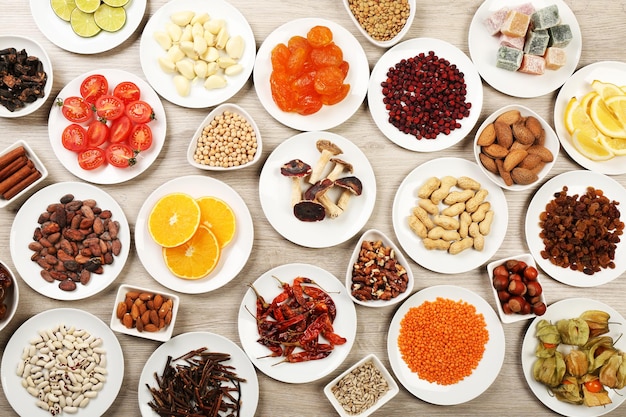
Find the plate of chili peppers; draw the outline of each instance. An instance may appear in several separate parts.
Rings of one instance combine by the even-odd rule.
[[[345,287],[339,279],[322,268],[310,264],[294,263],[276,267],[266,272],[251,284],[243,299],[239,310],[238,325],[240,339],[245,352],[256,367],[268,376],[279,381],[290,383],[308,383],[322,378],[335,370],[347,357],[355,340],[357,319],[355,307]]]

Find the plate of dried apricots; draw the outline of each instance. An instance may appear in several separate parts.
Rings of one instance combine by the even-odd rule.
[[[244,201],[236,191],[226,184],[210,177],[192,175],[177,178],[166,182],[150,194],[140,209],[135,226],[135,244],[139,258],[147,271],[161,284],[175,291],[191,294],[204,293],[215,290],[229,282],[241,271],[248,259],[252,248],[254,231],[250,213]]]
[[[337,126],[351,117],[362,104],[366,94],[369,75],[369,66],[366,55],[361,45],[349,31],[334,22],[318,18],[303,18],[287,22],[273,31],[264,41],[258,51],[253,73],[254,85],[258,96],[266,111],[279,122],[289,127],[303,131],[326,130]]]

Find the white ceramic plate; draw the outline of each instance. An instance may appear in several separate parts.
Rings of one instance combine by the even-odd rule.
[[[400,30],[396,36],[388,40],[376,40],[369,34],[359,22],[350,8],[350,0],[342,0],[348,14],[358,30],[372,44],[382,48],[388,48],[398,43],[407,33],[410,29],[414,19],[416,11],[416,0],[407,0],[407,4],[410,9],[409,15],[406,20],[404,27]]]
[[[252,249],[254,233],[251,215],[245,202],[237,192],[228,185],[216,179],[206,176],[194,175],[180,177],[169,181],[160,186],[150,194],[140,209],[135,226],[135,246],[139,257],[144,267],[154,279],[166,287],[178,292],[190,294],[204,293],[218,289],[229,282],[239,273],[246,263]],[[196,198],[204,196],[215,196],[225,201],[232,209],[235,215],[236,223],[236,232],[234,238],[222,251],[219,262],[213,271],[206,277],[195,280],[188,280],[180,278],[171,273],[164,262],[161,247],[154,242],[148,230],[147,220],[153,207],[160,198],[174,192],[184,192]]]
[[[610,314],[609,326],[610,332],[605,335],[612,337],[615,342],[614,347],[622,351],[626,350],[626,341],[623,337],[623,326],[626,322],[623,316],[611,307],[599,301],[586,298],[570,298],[551,304],[544,315],[533,320],[526,331],[521,348],[521,360],[525,378],[532,392],[543,404],[558,414],[569,417],[596,417],[609,413],[621,405],[626,398],[626,389],[617,390],[609,389],[608,393],[612,403],[602,407],[588,407],[584,405],[576,405],[560,401],[553,396],[547,387],[534,379],[532,369],[536,359],[535,352],[538,341],[535,334],[537,323],[541,320],[547,320],[553,323],[561,319],[575,318],[587,310],[601,310]],[[558,348],[563,353],[569,352],[565,345]]]
[[[125,7],[127,14],[127,19],[125,25],[117,32],[108,32],[102,31],[93,37],[89,38],[80,37],[72,29],[70,23],[62,20],[55,14],[49,2],[42,2],[38,0],[30,0],[30,9],[36,24],[40,31],[53,43],[59,47],[70,52],[81,54],[96,54],[110,50],[118,46],[124,42],[133,34],[140,24],[143,19],[146,10],[147,0],[131,0]]]
[[[268,303],[282,291],[276,278],[283,282],[292,283],[294,278],[299,276],[311,278],[325,291],[329,294],[336,305],[337,313],[333,326],[335,333],[347,339],[345,344],[335,346],[329,356],[323,359],[296,363],[283,363],[277,364],[282,358],[266,357],[271,351],[256,341],[259,337],[255,315],[256,307],[256,296],[251,287],[245,294],[239,309],[238,322],[239,336],[244,350],[257,369],[276,380],[288,383],[308,383],[324,377],[335,370],[345,359],[349,353],[355,340],[357,324],[356,310],[343,285],[336,277],[327,271],[314,265],[294,263],[278,266],[264,273],[252,284]]]
[[[303,131],[326,130],[337,126],[349,119],[362,104],[366,94],[369,75],[369,66],[366,55],[361,45],[351,33],[341,26],[331,21],[318,18],[301,18],[286,23],[274,30],[263,42],[257,54],[253,76],[255,89],[260,101],[268,113],[278,121],[291,128]],[[306,37],[307,32],[315,25],[324,25],[332,30],[334,42],[342,49],[344,58],[350,65],[350,69],[344,82],[350,84],[351,87],[347,97],[339,103],[331,106],[325,106],[316,113],[309,115],[303,115],[281,111],[273,100],[270,85],[270,76],[272,72],[271,57],[271,50],[280,43],[286,44],[291,37],[297,35]]]
[[[28,103],[22,108],[12,112],[2,105],[0,105],[0,117],[13,118],[24,116],[32,113],[39,109],[48,99],[51,93],[54,81],[52,64],[47,53],[40,44],[31,38],[14,35],[2,35],[0,38],[0,50],[13,47],[19,52],[24,49],[29,56],[35,56],[40,60],[47,75],[47,80],[44,89],[44,97],[38,99],[32,103]]]
[[[140,45],[140,62],[146,78],[156,91],[164,98],[174,104],[188,108],[204,108],[211,107],[226,101],[239,92],[248,80],[253,69],[256,53],[256,45],[253,32],[248,22],[239,10],[226,1],[220,0],[212,0],[209,4],[196,0],[173,0],[166,3],[151,16],[142,33]],[[158,62],[158,57],[165,56],[166,52],[157,42],[153,36],[155,32],[164,31],[171,15],[180,11],[192,11],[196,13],[208,13],[212,19],[224,19],[228,32],[232,36],[241,35],[244,40],[244,52],[238,63],[242,65],[244,71],[234,76],[227,76],[227,84],[224,88],[209,90],[203,87],[204,79],[198,79],[192,82],[192,87],[189,95],[184,97],[177,93],[173,80],[173,75],[165,73],[161,68]]]
[[[584,168],[597,172],[609,175],[618,175],[626,173],[626,156],[618,156],[606,161],[594,161],[587,158],[575,149],[570,135],[565,128],[564,121],[565,110],[569,100],[573,97],[580,99],[587,93],[592,91],[591,84],[595,79],[613,83],[619,86],[626,85],[626,63],[614,61],[603,61],[590,64],[578,70],[568,79],[560,90],[556,99],[554,109],[554,120],[555,130],[562,146],[571,158]]]
[[[392,215],[393,226],[398,240],[407,255],[420,265],[435,272],[452,274],[466,272],[482,265],[486,262],[496,253],[505,237],[508,224],[508,206],[502,189],[486,177],[476,163],[460,158],[451,158],[432,159],[415,168],[403,181],[397,191],[393,202]],[[448,175],[456,177],[467,176],[481,183],[482,187],[489,192],[485,200],[490,202],[494,217],[490,232],[485,238],[485,246],[483,251],[477,251],[471,248],[453,256],[446,251],[426,249],[421,240],[410,228],[407,220],[418,201],[416,195],[417,191],[430,177],[435,176],[441,178]]]
[[[626,246],[623,241],[618,243],[615,253],[615,269],[606,268],[590,276],[580,272],[554,265],[548,260],[542,258],[541,251],[545,249],[545,245],[539,235],[541,231],[539,224],[539,216],[545,209],[547,204],[554,199],[554,194],[562,191],[563,186],[568,186],[568,196],[583,195],[589,186],[602,190],[609,200],[619,202],[618,210],[626,203],[626,189],[616,181],[602,174],[584,170],[578,170],[564,173],[550,179],[536,192],[531,201],[526,212],[525,231],[527,244],[539,267],[554,279],[562,283],[577,287],[590,287],[597,286],[607,283],[620,276],[626,269]],[[625,220],[622,215],[621,221]]]
[[[60,300],[77,300],[86,298],[96,294],[105,289],[115,280],[122,271],[127,260],[131,244],[130,228],[126,217],[120,205],[107,193],[94,185],[78,182],[62,182],[47,186],[31,196],[22,206],[15,217],[12,226],[10,236],[10,246],[12,259],[18,273],[31,288],[41,294],[50,298]],[[73,194],[77,200],[94,199],[100,208],[111,210],[112,218],[120,223],[119,238],[122,244],[121,252],[110,265],[105,265],[103,275],[92,274],[92,278],[87,285],[78,284],[75,291],[64,291],[59,288],[57,282],[49,283],[40,276],[41,267],[30,259],[32,252],[28,247],[32,240],[33,233],[38,224],[39,215],[44,212],[49,204],[56,203],[66,194]]]
[[[367,222],[374,208],[376,197],[376,183],[373,170],[367,158],[359,148],[344,137],[333,133],[316,131],[297,134],[278,145],[266,160],[260,175],[259,190],[262,209],[270,224],[285,238],[299,245],[314,248],[330,247],[341,243],[353,237]],[[302,222],[294,216],[291,204],[291,179],[283,176],[280,171],[281,166],[293,159],[300,159],[313,167],[321,154],[315,146],[318,139],[327,139],[339,146],[343,152],[338,157],[352,164],[354,169],[353,175],[359,178],[363,185],[363,194],[350,198],[349,205],[344,213],[333,219],[327,218],[318,222]],[[336,201],[340,192],[333,187],[327,193],[332,201]],[[309,185],[302,180],[302,191]],[[329,163],[325,173],[330,171],[333,163]]]
[[[247,380],[241,383],[241,403],[240,416],[253,416],[256,410],[259,398],[259,388],[256,372],[251,362],[238,345],[223,336],[208,332],[190,332],[178,335],[158,347],[147,360],[140,376],[138,387],[138,399],[140,412],[143,417],[154,417],[158,416],[148,404],[153,398],[146,385],[153,387],[158,386],[154,378],[155,373],[161,376],[169,355],[174,359],[190,351],[204,347],[213,352],[230,354],[230,359],[222,363],[227,366],[233,366],[235,374]],[[175,363],[185,363],[182,360]]]
[[[117,184],[133,179],[145,171],[157,158],[165,142],[166,128],[166,117],[164,109],[159,97],[150,86],[142,79],[131,73],[116,69],[103,69],[86,72],[68,83],[59,93],[56,99],[64,99],[71,96],[80,96],[80,85],[89,75],[102,74],[107,78],[110,93],[118,83],[125,81],[132,81],[141,89],[141,99],[151,105],[155,114],[155,119],[149,123],[153,136],[152,146],[138,155],[136,165],[128,168],[117,168],[109,164],[105,164],[93,170],[84,170],[78,165],[77,153],[64,148],[61,141],[62,131],[72,123],[64,117],[60,107],[55,105],[51,109],[48,121],[48,130],[50,142],[54,153],[65,168],[78,178],[97,184]],[[83,127],[87,127],[88,123],[82,123]]]
[[[125,368],[123,352],[118,340],[110,329],[97,317],[83,310],[70,308],[58,308],[39,313],[24,322],[11,337],[7,344],[2,357],[1,372],[2,386],[6,397],[13,408],[19,415],[37,417],[49,417],[50,413],[36,406],[36,399],[29,394],[21,384],[21,377],[15,373],[22,354],[23,348],[30,345],[29,341],[39,335],[39,331],[53,328],[59,325],[74,326],[78,329],[84,329],[94,336],[101,338],[103,342],[101,346],[106,350],[107,368],[107,378],[102,389],[95,398],[91,399],[87,407],[81,410],[79,414],[99,416],[104,414],[117,397],[123,381]]]
[[[412,270],[407,260],[401,251],[389,237],[379,230],[371,229],[364,232],[359,240],[356,244],[346,270],[345,285],[352,300],[358,304],[369,307],[384,307],[396,304],[404,300],[412,293],[414,285],[414,278]],[[406,274],[408,278],[406,291],[389,300],[371,300],[363,301],[353,296],[351,291],[352,285],[352,273],[354,269],[354,265],[359,257],[362,245],[364,241],[381,241],[384,246],[392,248],[397,264],[401,266],[406,270]]]
[[[557,70],[546,70],[544,74],[538,75],[525,74],[518,71],[510,71],[496,67],[496,58],[499,45],[499,39],[497,35],[490,34],[484,22],[492,13],[504,7],[512,8],[529,2],[526,0],[515,0],[511,1],[499,0],[485,0],[477,10],[471,22],[469,31],[468,44],[470,55],[482,78],[495,89],[509,96],[527,98],[541,96],[554,91],[563,85],[576,69],[580,58],[582,47],[582,37],[579,25],[574,14],[566,3],[562,0],[533,0],[532,5],[537,9],[557,4],[562,23],[569,24],[573,37],[572,41],[565,47],[567,62],[563,67]]]
[[[459,404],[472,400],[488,389],[498,375],[504,360],[505,348],[505,339],[502,325],[493,309],[485,300],[475,293],[462,287],[447,285],[440,285],[426,288],[416,293],[404,302],[395,313],[389,328],[387,343],[388,355],[393,372],[400,382],[410,393],[427,402],[439,405],[452,405]],[[433,302],[440,297],[456,301],[463,301],[475,306],[477,314],[483,315],[489,335],[483,356],[477,367],[471,375],[453,385],[441,385],[420,379],[418,375],[410,370],[402,358],[397,343],[400,331],[400,323],[411,307],[417,307],[428,301]]]
[[[417,38],[404,41],[391,48],[379,59],[372,71],[368,88],[368,106],[373,119],[380,131],[390,140],[405,149],[422,152],[432,152],[448,148],[463,140],[471,131],[479,118],[483,103],[483,88],[481,79],[472,62],[462,51],[453,45],[441,40],[430,38]],[[466,101],[472,105],[469,116],[458,121],[461,125],[461,128],[453,130],[449,135],[441,134],[435,139],[418,139],[414,136],[400,131],[388,121],[388,113],[383,102],[383,96],[381,84],[387,77],[388,71],[403,59],[414,57],[420,53],[428,54],[432,50],[439,58],[446,59],[456,66],[463,72],[467,91]]]

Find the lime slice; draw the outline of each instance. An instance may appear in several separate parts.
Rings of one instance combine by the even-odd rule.
[[[91,13],[95,12],[100,5],[100,0],[75,0],[76,6],[77,8],[85,13]]]
[[[90,37],[94,36],[100,32],[101,28],[96,24],[92,13],[84,13],[78,7],[72,11],[70,19],[70,23],[72,28],[76,34],[82,37]]]
[[[113,7],[122,7],[126,5],[130,0],[102,0],[104,4],[106,4]]]
[[[50,3],[53,10],[58,17],[65,21],[69,22],[72,11],[76,8],[75,0],[51,0]]]
[[[94,18],[97,25],[102,29],[108,32],[114,32],[120,30],[124,25],[126,21],[126,10],[122,7],[112,7],[106,4],[102,4],[94,13]]]

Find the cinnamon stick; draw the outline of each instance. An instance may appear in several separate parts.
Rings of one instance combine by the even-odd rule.
[[[24,154],[15,159],[4,167],[0,169],[0,181],[4,180],[21,168],[27,163],[28,159]]]
[[[18,146],[18,147],[0,156],[0,167],[4,167],[4,166],[9,164],[10,163],[15,159],[21,156],[26,154],[25,148],[22,146]]]
[[[3,194],[11,188],[31,174],[34,167],[34,164],[29,160],[26,165],[21,168],[12,175],[5,179],[0,182],[0,194]]]
[[[30,185],[40,178],[42,174],[37,169],[33,167],[31,173],[1,195],[7,200],[8,200],[14,197]]]

